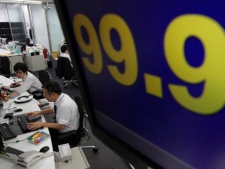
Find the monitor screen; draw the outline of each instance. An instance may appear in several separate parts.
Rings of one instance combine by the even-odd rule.
[[[91,118],[91,123],[94,134],[105,143],[124,157],[128,159],[135,157],[148,165],[153,161],[160,167],[170,169],[202,168],[207,169],[225,169],[224,122],[225,116],[224,102],[225,98],[224,76],[222,75],[225,71],[225,23],[224,12],[225,2],[188,0],[160,1],[155,0],[147,1],[129,1],[109,0],[105,1],[99,0],[92,1],[86,0],[79,1],[63,0],[65,1],[55,0],[60,19],[76,70],[78,77],[80,89]],[[122,153],[127,151],[132,153]]]
[[[4,145],[1,134],[0,132],[0,151],[5,148]]]

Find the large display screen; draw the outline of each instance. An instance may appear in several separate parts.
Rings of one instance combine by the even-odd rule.
[[[81,58],[84,77],[86,83],[93,109],[94,116],[98,124],[117,137],[147,157],[165,168],[176,169],[194,168],[205,169],[225,169],[225,111],[224,107],[225,99],[225,65],[225,1],[176,0],[172,1],[145,0],[134,1],[104,0],[97,0],[93,1],[87,0],[78,1],[64,0],[68,22],[68,26],[73,30],[69,37],[78,43],[72,47],[78,49],[79,55],[74,57]]]

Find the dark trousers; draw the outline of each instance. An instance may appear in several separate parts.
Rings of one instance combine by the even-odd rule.
[[[49,128],[49,130],[51,137],[53,149],[53,151],[58,151],[58,145],[69,143],[70,147],[74,147],[78,145],[80,141],[80,136],[72,131],[70,131],[66,133],[60,133],[58,130]]]

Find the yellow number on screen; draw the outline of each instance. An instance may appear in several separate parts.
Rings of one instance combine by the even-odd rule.
[[[101,50],[98,38],[95,30],[92,23],[91,22],[85,15],[81,14],[76,14],[73,21],[73,26],[75,34],[75,38],[77,39],[77,42],[83,52],[89,56],[84,56],[82,58],[83,62],[87,69],[93,73],[97,74],[101,72],[103,67]],[[89,39],[89,43],[86,43],[83,38],[82,36],[81,29],[82,27],[85,28],[88,34]],[[93,54],[93,64],[88,57],[91,57]]]
[[[169,84],[169,88],[173,96],[178,103],[184,107],[194,112],[201,114],[207,115],[215,113],[221,109],[224,106],[225,90],[225,34],[223,28],[214,20],[206,16],[200,15],[188,14],[190,15],[184,15],[176,18],[171,22],[166,31],[164,41],[164,48],[167,61],[170,67],[174,74],[182,80],[188,83],[195,84],[199,83],[204,82],[204,88],[202,93],[200,97],[196,98],[190,95],[186,86],[171,84]],[[184,46],[186,39],[191,36],[193,36],[199,39],[203,45],[204,49],[204,61],[201,66],[197,67],[193,67],[189,65],[185,58],[184,51]]]
[[[115,65],[108,65],[108,69],[114,79],[118,82],[122,84],[127,86],[131,85],[136,81],[138,73],[138,68],[136,50],[134,42],[133,37],[129,28],[125,21],[119,16],[114,14],[108,14],[103,16],[100,22],[100,35],[103,47],[104,47],[105,51],[111,60],[117,63],[124,63],[125,69],[123,73],[119,71],[117,66]],[[116,30],[118,33],[121,40],[121,49],[117,50],[113,47],[112,42],[110,36],[110,32],[112,29]]]

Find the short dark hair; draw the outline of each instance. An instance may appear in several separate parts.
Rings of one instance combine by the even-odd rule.
[[[66,50],[68,50],[67,45],[62,45],[61,48],[61,52],[64,53],[65,53]]]
[[[45,88],[49,94],[52,93],[56,93],[60,95],[62,92],[60,85],[56,82],[54,81],[49,81],[45,83],[44,84],[42,87],[43,88]]]
[[[19,70],[23,71],[25,74],[28,70],[28,67],[23,63],[19,62],[15,64],[14,67],[13,67],[15,72]]]

